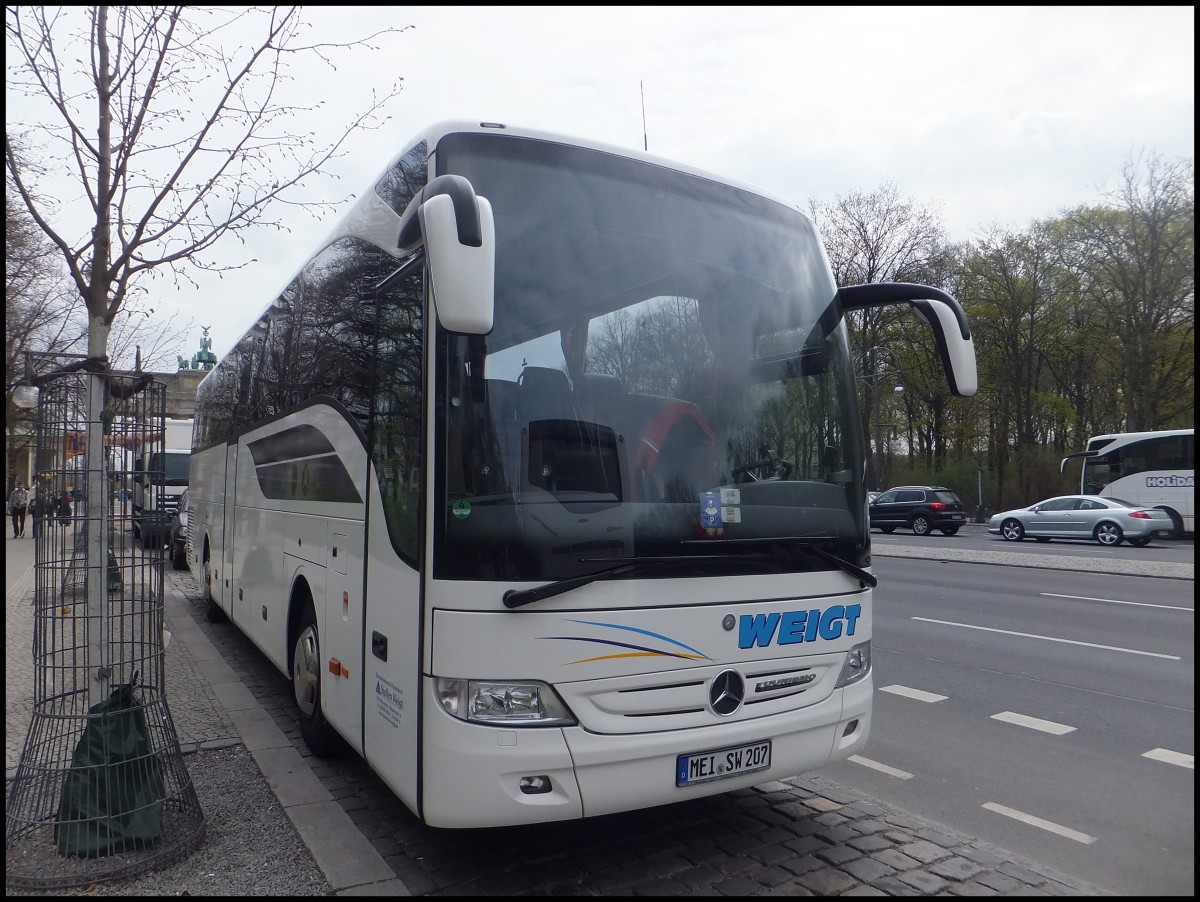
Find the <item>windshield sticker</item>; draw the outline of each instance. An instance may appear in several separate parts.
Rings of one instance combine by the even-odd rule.
[[[456,519],[463,520],[470,516],[471,512],[471,507],[470,503],[467,499],[463,498],[455,501],[452,506],[452,514]]]
[[[720,492],[701,492],[700,496],[701,518],[701,526],[706,529],[719,528],[723,526]]]

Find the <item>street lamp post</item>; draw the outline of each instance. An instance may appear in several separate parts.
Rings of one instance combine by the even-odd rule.
[[[871,415],[874,419],[874,466],[875,490],[884,491],[883,473],[882,428],[887,424],[881,423],[880,398],[880,380],[885,377],[900,375],[898,371],[879,371],[879,356],[881,352],[895,358],[890,349],[877,345],[870,348],[863,354],[870,357],[869,375],[861,377],[870,383],[872,390],[872,406]],[[904,386],[898,382],[892,392],[897,395],[904,393]]]
[[[37,409],[39,394],[39,382],[48,377],[37,375],[34,366],[34,360],[73,358],[77,361],[54,371],[54,375],[84,368],[87,364],[88,355],[65,352],[46,352],[24,351],[25,363],[25,374],[10,387],[10,396],[15,407],[23,411],[31,411]],[[38,463],[33,457],[33,453],[31,449],[27,463],[29,485],[34,485],[34,478]],[[34,435],[32,441],[36,445],[36,416],[33,422]],[[6,445],[6,462],[8,449]]]

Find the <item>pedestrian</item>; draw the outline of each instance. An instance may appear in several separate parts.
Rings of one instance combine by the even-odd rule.
[[[29,490],[28,516],[31,521],[32,533],[33,538],[36,540],[40,533],[40,510],[43,494],[39,489],[36,480],[31,483]]]
[[[9,500],[14,538],[23,537],[24,535],[26,514],[29,501],[29,494],[22,481],[18,479]]]
[[[65,488],[59,495],[56,504],[56,511],[58,522],[66,524],[70,519],[72,514],[71,507],[71,496]]]

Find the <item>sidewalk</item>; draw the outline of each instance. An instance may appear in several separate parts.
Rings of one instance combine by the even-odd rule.
[[[1135,560],[1106,559],[1079,555],[1059,555],[1051,556],[1020,550],[1022,546],[1028,547],[1030,543],[1012,543],[996,539],[993,549],[969,550],[955,547],[954,539],[935,534],[924,538],[899,532],[894,535],[906,542],[902,545],[885,545],[875,541],[872,546],[872,555],[882,557],[904,557],[991,564],[1040,569],[1058,569],[1084,572],[1194,580],[1194,564],[1159,562],[1148,556]],[[962,530],[962,534],[987,535],[986,524],[967,523]],[[1068,547],[1072,544],[1088,547],[1089,543],[1070,543],[1058,542],[1059,547]]]
[[[246,774],[248,778],[265,779],[281,809],[329,885],[325,891],[340,895],[410,895],[404,886],[314,774],[312,770],[193,620],[178,586],[187,575],[173,572],[167,563],[164,597],[165,627],[172,634],[166,653],[166,694],[180,746],[186,757],[201,752],[245,747],[250,755],[229,755],[229,764],[262,772]],[[6,784],[14,778],[32,716],[33,698],[32,651],[33,645],[34,539],[6,539]],[[245,838],[247,845],[260,837],[252,835]],[[253,819],[247,818],[247,829],[253,829]],[[125,880],[111,885],[120,890]]]

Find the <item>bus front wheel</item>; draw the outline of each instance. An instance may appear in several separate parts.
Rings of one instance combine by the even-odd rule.
[[[314,609],[311,599],[305,599],[299,621],[293,648],[292,679],[293,694],[298,708],[301,733],[313,754],[319,757],[326,757],[337,751],[339,744],[337,734],[325,719],[321,709],[321,678],[319,633]]]

